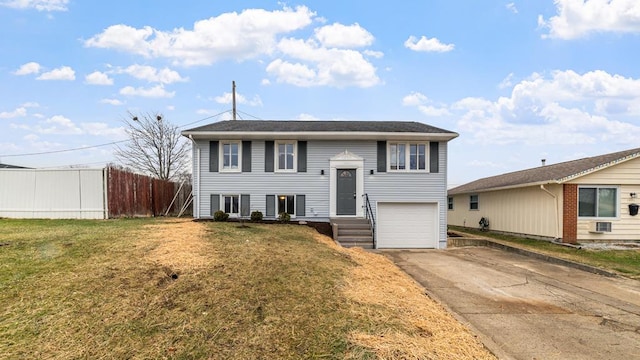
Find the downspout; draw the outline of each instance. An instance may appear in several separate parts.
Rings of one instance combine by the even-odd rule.
[[[541,184],[539,188],[549,195],[554,199],[555,207],[555,214],[556,230],[556,234],[555,238],[556,240],[560,239],[560,230],[559,215],[559,211],[558,206],[559,208],[558,200],[557,196],[544,187],[544,184]]]
[[[191,189],[194,194],[195,201],[194,202],[194,212],[193,216],[196,218],[200,218],[200,177],[201,179],[200,172],[200,159],[201,155],[200,148],[199,149],[191,134],[187,137],[192,141],[193,147],[195,151],[195,159],[193,168],[194,176],[194,181],[197,185],[195,189]]]

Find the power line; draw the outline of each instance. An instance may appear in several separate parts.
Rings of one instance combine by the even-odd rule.
[[[53,154],[67,152],[83,150],[101,147],[113,145],[129,141],[130,140],[121,140],[117,141],[96,145],[82,147],[67,149],[47,151],[30,153],[14,154],[6,154],[0,155],[0,157],[12,157],[31,156]],[[216,117],[231,111],[232,110],[226,110],[219,113],[200,119],[199,120],[178,126],[178,128],[182,128]]]
[[[10,157],[27,156],[42,155],[58,153],[66,152],[83,150],[112,145],[129,141],[127,140],[121,140],[117,141],[103,144],[82,147],[69,149],[57,150],[41,152],[30,153],[16,154],[0,155],[0,157]]]

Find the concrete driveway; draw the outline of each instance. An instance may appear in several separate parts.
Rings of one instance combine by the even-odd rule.
[[[602,276],[504,251],[485,247],[468,247],[443,250],[386,250],[382,252],[427,289],[427,293],[452,310],[458,318],[469,325],[480,337],[488,348],[502,359],[640,359],[640,281]]]

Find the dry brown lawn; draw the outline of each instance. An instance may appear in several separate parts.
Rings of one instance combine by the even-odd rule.
[[[308,358],[389,359],[490,359],[494,358],[470,331],[453,318],[443,307],[426,296],[423,289],[385,257],[358,249],[343,249],[327,238],[304,226],[251,224],[245,228],[233,223],[206,223],[187,220],[124,220],[101,222],[0,221],[0,231],[7,235],[0,250],[0,304],[0,358],[156,358],[179,359],[195,358],[226,359]]]

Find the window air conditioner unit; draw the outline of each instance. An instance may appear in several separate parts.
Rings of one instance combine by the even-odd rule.
[[[592,221],[590,224],[589,232],[594,233],[598,233],[611,232],[612,224],[611,222]]]

